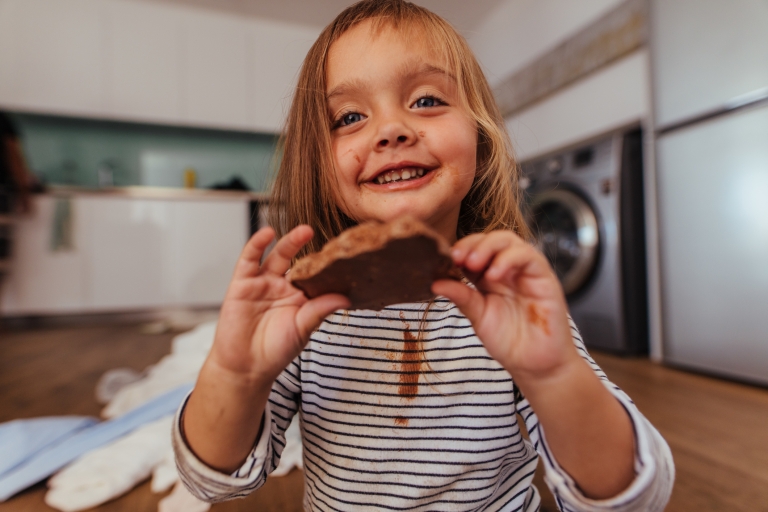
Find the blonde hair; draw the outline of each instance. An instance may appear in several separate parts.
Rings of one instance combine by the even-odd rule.
[[[282,156],[272,191],[270,221],[280,237],[299,224],[309,224],[316,234],[298,256],[318,251],[325,243],[356,223],[336,203],[334,192],[335,178],[331,139],[331,126],[326,99],[326,62],[331,45],[348,30],[366,20],[372,20],[374,31],[389,26],[425,37],[428,46],[441,54],[456,80],[460,97],[467,111],[476,123],[478,131],[476,176],[470,190],[462,202],[457,231],[459,237],[474,233],[502,229],[511,229],[527,240],[530,235],[519,206],[518,170],[504,122],[483,72],[465,40],[448,22],[425,8],[403,0],[363,0],[345,9],[320,35],[309,51],[304,61],[284,132],[278,146]]]

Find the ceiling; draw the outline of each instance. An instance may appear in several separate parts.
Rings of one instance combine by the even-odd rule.
[[[354,0],[188,0],[154,0],[169,3],[181,4],[236,14],[276,20],[284,22],[323,27],[332,21],[334,17],[346,7],[352,4]],[[467,38],[502,0],[416,0],[415,3],[424,6],[448,20]]]

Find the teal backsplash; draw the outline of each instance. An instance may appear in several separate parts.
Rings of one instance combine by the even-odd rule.
[[[98,169],[109,169],[115,186],[128,186],[137,185],[183,187],[184,169],[191,167],[197,172],[197,187],[205,188],[238,175],[253,191],[267,191],[274,161],[277,137],[273,135],[164,126],[17,113],[9,113],[19,131],[30,168],[47,183],[91,187],[99,186]]]

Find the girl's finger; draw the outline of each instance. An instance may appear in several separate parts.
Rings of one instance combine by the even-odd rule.
[[[451,250],[451,255],[453,260],[456,265],[463,266],[466,257],[474,247],[478,245],[483,238],[487,236],[486,234],[477,234],[469,235],[457,241],[453,246]]]
[[[477,243],[466,256],[464,261],[463,266],[472,272],[479,273],[485,271],[491,264],[497,254],[511,247],[526,244],[522,240],[513,233],[509,232],[496,231],[488,234]]]
[[[308,340],[310,335],[321,323],[326,316],[339,309],[349,308],[350,302],[348,298],[339,294],[326,294],[307,301],[298,311],[295,318],[296,327],[302,341]]]
[[[495,255],[484,275],[485,278],[490,281],[496,281],[504,279],[509,275],[523,272],[529,277],[553,277],[550,267],[544,256],[527,244],[514,244]]]
[[[432,293],[446,297],[455,304],[473,325],[478,325],[483,316],[486,299],[479,291],[461,282],[450,280],[437,280],[432,285]]]
[[[275,234],[274,230],[270,227],[263,227],[256,232],[248,241],[243,249],[235,267],[234,278],[245,278],[255,275],[259,268],[261,259],[266,249],[274,238]]]
[[[281,276],[285,274],[290,267],[291,261],[305,244],[312,238],[313,234],[311,227],[304,225],[300,225],[293,229],[280,239],[265,260],[262,266],[263,271],[270,272]]]

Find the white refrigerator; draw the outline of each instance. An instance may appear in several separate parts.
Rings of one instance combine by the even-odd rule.
[[[768,384],[768,0],[651,0],[651,41],[656,148],[660,270],[664,358],[667,363],[761,384]]]

